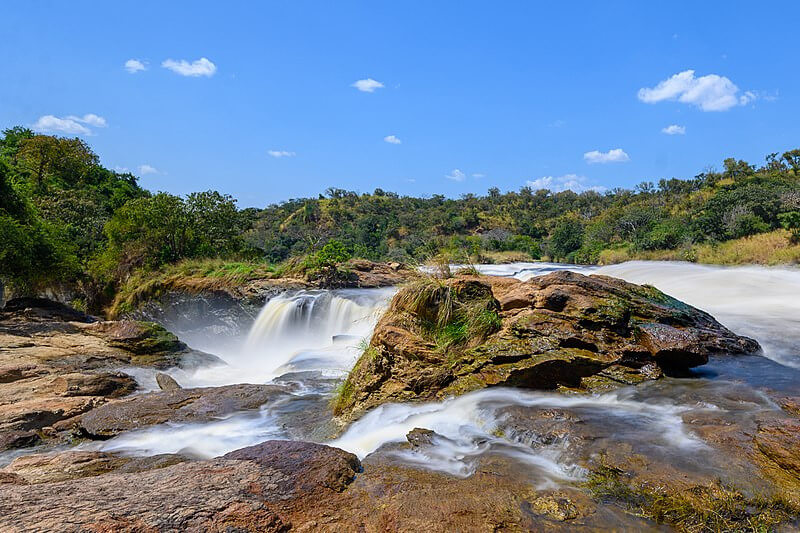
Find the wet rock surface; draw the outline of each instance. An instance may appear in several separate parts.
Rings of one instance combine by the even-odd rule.
[[[636,285],[614,278],[560,271],[521,282],[516,279],[465,275],[421,287],[413,284],[400,290],[377,327],[370,345],[351,373],[336,412],[348,419],[382,403],[438,399],[489,386],[505,386],[555,390],[600,391],[660,378],[664,372],[682,371],[706,363],[711,354],[737,355],[759,352],[757,341],[734,334],[708,314],[668,296],[652,287]],[[446,339],[462,333],[474,316],[490,325],[481,336],[450,343]],[[442,316],[461,312],[464,317],[442,321]]]
[[[110,322],[98,320],[48,299],[11,299],[0,313],[0,450],[31,446],[53,438],[72,427],[80,416],[106,403],[134,392],[137,386],[134,378],[115,369],[124,366],[143,366],[163,368],[190,363],[218,361],[214,356],[193,351],[162,327],[152,323],[131,321]]]
[[[343,451],[318,444],[270,441],[209,461],[186,462],[140,473],[113,473],[74,480],[33,485],[0,483],[0,513],[4,527],[11,531],[44,530],[77,531],[157,531],[180,530],[205,531],[286,531],[291,527],[294,516],[308,509],[324,509],[327,503],[351,483],[360,465],[356,457]],[[317,515],[323,521],[325,515]]]
[[[287,394],[287,389],[280,386],[270,385],[239,384],[217,387],[167,390],[147,393],[115,401],[108,402],[83,415],[75,424],[75,430],[81,434],[93,438],[109,438],[125,431],[168,422],[203,422],[246,410],[256,410],[263,405]]]

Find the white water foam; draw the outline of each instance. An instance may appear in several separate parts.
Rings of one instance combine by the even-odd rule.
[[[627,418],[630,423],[655,434],[662,444],[686,450],[703,446],[702,442],[685,430],[680,414],[691,408],[664,403],[655,404],[632,400],[618,392],[600,395],[582,396],[570,396],[517,389],[493,388],[471,393],[442,402],[422,404],[387,404],[374,409],[352,424],[342,436],[328,444],[350,451],[363,458],[386,444],[406,441],[407,433],[416,427],[434,431],[442,437],[435,440],[435,446],[417,450],[393,452],[408,462],[459,476],[468,476],[474,472],[479,457],[489,450],[512,456],[534,467],[550,481],[576,479],[581,473],[580,467],[562,462],[563,442],[549,448],[533,449],[513,439],[494,434],[499,422],[498,411],[503,408],[513,406],[537,408],[578,408],[597,412],[597,416],[615,416]]]
[[[255,321],[243,346],[225,353],[217,354],[226,364],[189,370],[173,369],[168,372],[184,387],[215,386],[238,383],[265,383],[287,372],[310,370],[319,370],[335,377],[346,373],[359,355],[359,346],[370,338],[375,325],[396,289],[359,289],[335,291],[301,291],[286,293],[270,299],[264,306]]]

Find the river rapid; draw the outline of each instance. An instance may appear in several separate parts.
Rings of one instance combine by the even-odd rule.
[[[347,374],[368,341],[395,289],[374,289],[290,292],[268,300],[244,338],[228,339],[225,351],[200,339],[184,338],[195,349],[211,351],[226,363],[187,371],[173,368],[169,373],[184,387],[213,386],[236,383],[277,383],[291,385],[293,394],[260,410],[201,424],[167,424],[129,432],[104,442],[88,444],[82,447],[140,455],[180,453],[209,458],[269,439],[302,439],[328,443],[364,457],[380,449],[401,462],[462,477],[472,475],[485,454],[500,454],[518,463],[540,487],[578,481],[586,474],[580,466],[594,446],[610,443],[711,474],[731,468],[724,458],[716,457],[690,421],[723,414],[735,423],[744,422],[763,410],[778,409],[773,397],[800,393],[800,270],[789,268],[735,267],[725,268],[674,262],[631,262],[605,267],[584,267],[539,263],[476,266],[482,273],[526,279],[560,269],[618,277],[636,283],[646,283],[709,313],[736,333],[756,338],[765,350],[762,356],[716,357],[688,377],[664,379],[604,394],[572,396],[518,389],[487,389],[437,403],[384,405],[364,415],[335,439],[331,439],[329,400],[337,383]],[[567,434],[547,439],[523,423],[528,413],[552,409],[580,417],[582,433],[591,434],[592,446],[576,446],[577,435]],[[418,449],[400,445],[414,427],[436,431],[432,446]],[[129,369],[146,391],[156,388],[153,372]]]

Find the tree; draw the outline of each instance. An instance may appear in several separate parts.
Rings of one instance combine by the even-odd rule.
[[[22,139],[19,145],[18,157],[24,168],[32,174],[36,185],[39,190],[43,190],[47,178],[58,178],[68,185],[74,185],[81,180],[90,168],[99,164],[99,160],[86,143],[77,137],[72,139],[41,135],[37,135],[29,138]]]
[[[569,254],[579,249],[583,245],[584,228],[583,224],[577,219],[573,217],[564,217],[557,223],[549,240],[549,252],[553,259],[558,260],[564,260],[568,258]]]
[[[790,241],[794,244],[800,244],[800,211],[792,211],[786,213],[780,214],[779,218],[783,227],[791,232]]]
[[[197,242],[193,253],[202,256],[223,256],[241,249],[242,245],[240,236],[243,229],[243,221],[236,207],[236,202],[230,195],[223,195],[216,191],[199,192],[189,194],[185,203],[187,213],[192,225],[193,235]]]

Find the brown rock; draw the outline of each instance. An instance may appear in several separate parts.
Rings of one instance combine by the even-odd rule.
[[[156,374],[156,381],[160,389],[167,391],[174,390],[178,390],[182,389],[182,388],[173,377],[167,374],[160,372]]]
[[[211,420],[218,417],[245,410],[255,409],[287,393],[285,388],[274,385],[239,384],[230,386],[162,391],[147,393],[108,403],[83,415],[78,424],[79,431],[83,434],[95,438],[108,438],[125,431],[166,422],[198,422]]]
[[[318,520],[325,519],[321,509],[330,509],[331,503],[353,479],[361,466],[355,457],[341,450],[311,443],[269,442],[236,452],[225,457],[208,461],[189,462],[138,473],[111,473],[80,479],[34,485],[0,484],[0,514],[3,518],[3,526],[12,530],[47,530],[152,531],[175,530],[210,531],[287,531],[292,517],[298,510],[314,515]]]
[[[67,451],[58,453],[44,454],[35,454],[19,457],[2,469],[0,473],[16,475],[23,483],[32,484],[47,483],[94,476],[108,473],[113,471],[128,472],[137,472],[165,467],[185,461],[185,457],[169,454],[146,457],[126,457],[116,454],[93,451]]]
[[[135,379],[128,375],[120,372],[101,372],[84,374],[76,373],[64,374],[54,379],[51,384],[53,392],[61,396],[102,396],[113,398],[124,396],[133,392],[137,386]]]
[[[632,284],[615,278],[561,271],[523,281],[507,278],[466,275],[439,281],[421,279],[401,289],[377,326],[368,349],[354,367],[335,406],[335,412],[348,420],[381,403],[439,399],[492,385],[542,389],[606,390],[662,377],[664,370],[682,370],[706,363],[710,354],[750,354],[760,349],[756,341],[736,335],[706,313],[666,295],[652,287]]]

